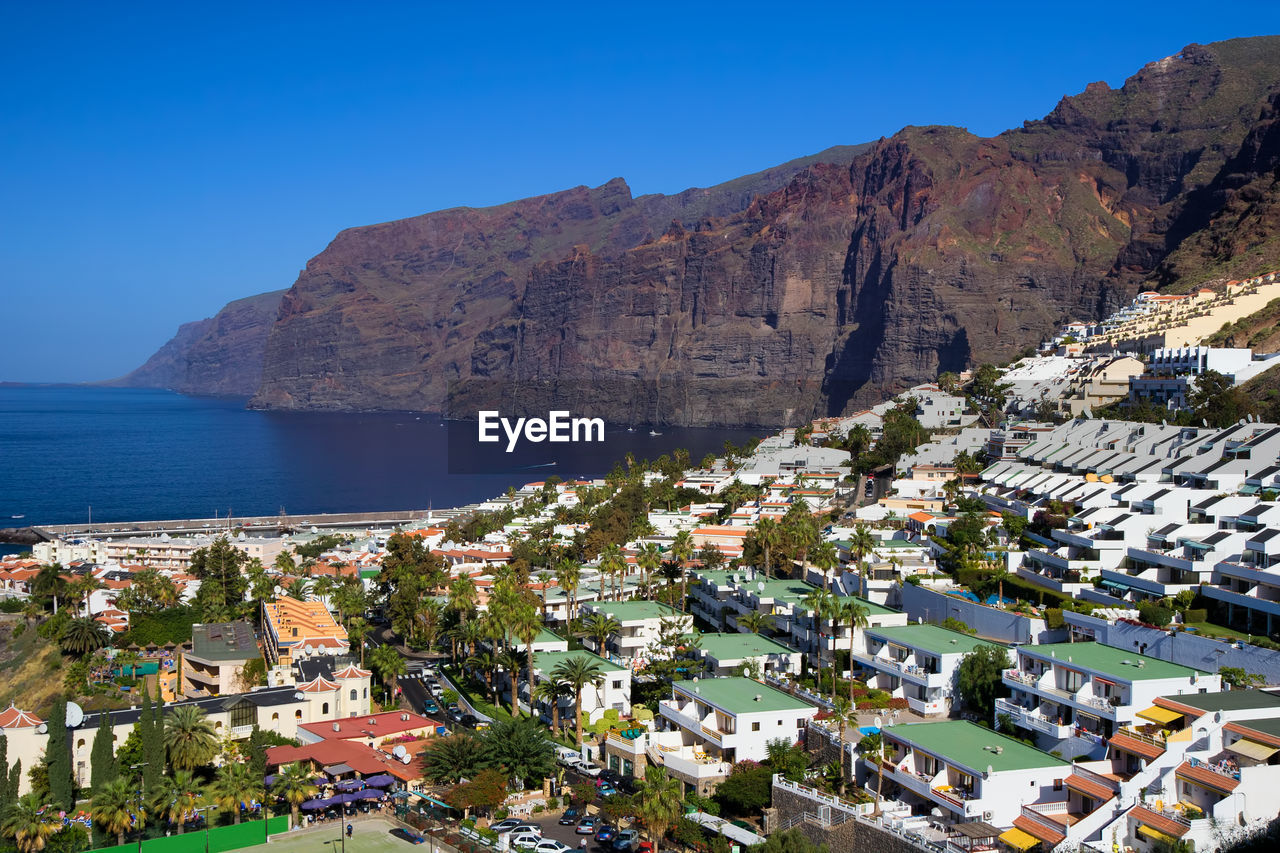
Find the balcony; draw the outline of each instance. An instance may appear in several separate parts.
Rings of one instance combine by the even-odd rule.
[[[698,757],[697,753],[690,750],[688,754],[662,752],[663,765],[669,770],[689,781],[693,782],[724,777],[728,775],[730,768],[728,764],[713,757],[707,756]]]
[[[700,732],[703,727],[703,721],[693,713],[694,705],[691,701],[683,706],[678,706],[669,700],[662,700],[659,704],[659,710],[660,714],[678,725],[693,732]]]
[[[1062,724],[1050,719],[1035,709],[1028,709],[1002,698],[997,698],[995,705],[996,714],[1006,713],[1011,717],[1015,725],[1045,734],[1059,740],[1069,737],[1072,733],[1072,726]]]

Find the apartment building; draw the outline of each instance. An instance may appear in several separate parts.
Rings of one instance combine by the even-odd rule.
[[[865,646],[853,655],[854,661],[870,672],[867,678],[868,686],[888,691],[895,697],[905,698],[910,708],[920,714],[932,715],[945,714],[950,710],[959,665],[964,656],[982,647],[1001,649],[1005,647],[930,624],[917,624],[898,627],[867,628],[865,632]]]
[[[616,621],[620,627],[606,639],[604,649],[597,649],[598,653],[628,665],[638,665],[656,653],[665,653],[656,647],[664,622],[678,624],[683,634],[692,631],[692,617],[664,604],[648,600],[587,602],[580,605],[580,611],[583,615],[602,614]]]
[[[252,627],[246,620],[235,622],[192,626],[192,650],[180,654],[179,689],[184,697],[216,696],[240,692],[243,687],[242,674],[247,663],[263,658]]]
[[[554,651],[536,652],[534,656],[534,669],[538,679],[548,678],[557,667],[571,659],[584,659],[599,666],[602,676],[598,684],[588,684],[582,689],[581,708],[591,724],[597,722],[609,708],[624,714],[631,714],[631,696],[632,674],[630,670],[583,649],[569,651]],[[559,701],[560,718],[572,720],[575,712],[575,698],[562,696]],[[547,720],[551,720],[551,710],[547,703],[539,700],[538,707]],[[522,683],[519,688],[526,704],[529,700],[527,683]],[[504,689],[509,701],[509,685],[501,684]]]
[[[1064,779],[1071,773],[1071,766],[1061,759],[969,721],[951,720],[886,727],[881,730],[884,755],[879,765],[867,757],[862,758],[870,775],[865,784],[873,794],[878,784],[877,775],[883,773],[885,783],[896,783],[903,802],[926,811],[937,808],[959,820],[981,820],[999,827],[1020,826],[1024,805],[1066,802]]]
[[[1132,725],[1139,711],[1151,705],[1157,696],[1219,691],[1221,678],[1179,665],[1093,642],[1019,646],[1014,667],[1003,672],[1003,683],[1012,690],[1010,698],[996,700],[995,716],[1008,715],[1016,726],[1035,733],[1040,747],[1057,749],[1070,756],[1105,754],[1108,739],[1124,726]]]
[[[264,647],[269,664],[289,666],[294,661],[316,657],[331,657],[349,654],[350,648],[346,630],[338,624],[324,604],[318,601],[300,601],[283,595],[274,601],[263,603]]]
[[[682,745],[711,763],[725,765],[724,771],[735,762],[745,760],[764,761],[767,757],[767,742],[780,738],[792,743],[802,736],[807,724],[818,712],[815,707],[784,692],[745,677],[720,677],[672,683],[672,698],[659,701],[659,715],[667,731],[680,731]]]
[[[705,633],[700,635],[698,647],[692,652],[703,661],[705,676],[747,675],[744,669],[756,668],[758,676],[766,675],[799,674],[803,654],[794,648],[759,634],[735,632],[731,633]]]

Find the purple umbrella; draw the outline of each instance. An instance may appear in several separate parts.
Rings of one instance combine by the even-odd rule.
[[[318,810],[326,808],[334,803],[332,799],[314,799],[302,803],[300,807],[307,810]]]
[[[380,799],[386,794],[379,790],[366,789],[356,793],[355,796],[361,800],[375,800]]]
[[[276,775],[269,775],[264,778],[264,784],[266,787],[270,787],[276,779]]]
[[[388,774],[380,774],[371,777],[364,780],[365,784],[370,787],[383,788],[394,785],[396,781],[395,777]]]
[[[346,791],[353,790],[357,790],[364,787],[365,783],[361,780],[357,779],[350,779],[337,782],[334,786],[336,789]]]
[[[334,805],[344,803],[350,803],[362,799],[361,792],[348,792],[331,798],[330,803]]]

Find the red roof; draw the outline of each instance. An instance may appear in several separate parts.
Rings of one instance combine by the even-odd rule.
[[[417,714],[399,711],[395,711],[341,719],[304,723],[298,727],[318,737],[335,740],[374,737],[380,738],[436,726],[436,722]],[[338,730],[334,730],[334,725],[338,725]]]
[[[1188,831],[1189,827],[1171,818],[1165,816],[1140,804],[1134,806],[1130,813],[1131,817],[1143,824],[1171,836],[1180,837]]]
[[[381,773],[388,773],[405,782],[416,781],[422,774],[413,764],[406,765],[378,750],[358,742],[343,740],[327,740],[297,747],[289,746],[269,747],[266,754],[268,768],[303,761],[311,761],[323,767],[338,764],[345,764],[364,777]]]
[[[1033,836],[1052,847],[1062,842],[1066,838],[1065,834],[1048,828],[1042,823],[1024,815],[1020,815],[1012,821],[1015,827]]]
[[[44,721],[27,712],[17,708],[11,704],[8,709],[0,713],[0,728],[7,729],[25,728],[38,726]]]

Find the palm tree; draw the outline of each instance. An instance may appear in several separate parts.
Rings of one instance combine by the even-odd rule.
[[[497,658],[492,651],[482,650],[467,658],[466,665],[474,672],[482,673],[487,690],[492,698],[493,688],[494,690],[493,675],[494,670],[497,665]]]
[[[823,541],[813,550],[812,562],[823,575],[825,588],[831,591],[834,583],[830,573],[839,563],[837,548],[833,542]]]
[[[512,615],[512,627],[513,631],[525,645],[527,660],[527,682],[529,686],[531,709],[534,692],[536,685],[534,643],[541,627],[537,608],[526,601]]]
[[[518,693],[518,676],[520,668],[524,662],[522,656],[513,648],[508,648],[499,653],[496,657],[496,664],[507,673],[510,683],[512,716],[517,716],[519,712]]]
[[[562,557],[556,564],[556,577],[558,585],[569,595],[568,621],[571,625],[577,618],[577,593],[581,579],[581,566],[577,560]]]
[[[883,764],[885,747],[881,733],[877,732],[865,736],[858,742],[858,750],[865,760],[874,762],[877,774],[877,788],[874,814],[878,816],[881,812],[880,804],[883,781]]]
[[[568,695],[568,688],[562,683],[557,681],[553,678],[548,677],[539,682],[534,692],[535,699],[550,706],[551,710],[551,725],[552,731],[558,733],[560,729],[559,700],[563,697]]]
[[[465,624],[469,621],[469,617],[474,611],[478,602],[478,593],[473,580],[469,575],[461,575],[450,583],[446,597],[446,608],[457,616],[459,624]],[[456,647],[453,655],[457,656]]]
[[[162,777],[150,793],[151,804],[155,815],[177,826],[178,835],[185,831],[185,823],[195,815],[202,802],[199,784],[194,776],[186,770],[178,770],[170,774]]]
[[[106,628],[100,623],[93,619],[85,617],[77,617],[67,622],[60,643],[62,650],[68,654],[82,656],[87,655],[107,645],[109,639]]]
[[[737,622],[738,627],[747,631],[753,634],[758,634],[768,624],[768,617],[764,614],[757,610],[752,610],[738,617]]]
[[[844,796],[845,790],[845,779],[844,766],[845,744],[844,737],[847,726],[857,718],[851,701],[841,697],[834,700],[832,709],[839,728],[839,755],[838,759],[839,777],[839,793]]]
[[[683,813],[683,783],[669,775],[664,767],[651,764],[646,767],[644,780],[638,785],[637,799],[639,803],[638,812],[645,824],[654,849],[658,849],[668,830],[679,820]]]
[[[414,621],[415,633],[419,633],[420,637],[426,644],[429,650],[434,644],[440,633],[445,610],[444,605],[432,598],[426,597],[419,600]]]
[[[757,523],[755,529],[755,538],[764,555],[764,568],[767,577],[772,577],[772,551],[778,547],[781,541],[781,532],[776,521],[769,518],[761,518]]]
[[[66,596],[67,582],[62,578],[62,565],[56,564],[42,566],[32,581],[32,592],[39,597],[52,599],[53,613],[57,614],[59,598]]]
[[[389,701],[393,684],[396,677],[406,672],[406,664],[404,659],[396,649],[388,645],[383,645],[375,648],[369,657],[370,665],[377,673],[382,684],[384,695],[384,701]]]
[[[220,767],[216,777],[209,790],[209,796],[222,812],[231,811],[234,816],[234,823],[238,825],[241,821],[241,809],[256,799],[264,799],[264,790],[262,780],[257,778],[248,764],[229,762]]]
[[[61,826],[54,823],[55,810],[42,803],[34,792],[23,796],[6,808],[0,830],[5,836],[14,838],[18,849],[22,853],[35,853],[44,849],[48,838]]]
[[[597,644],[596,652],[603,657],[605,650],[605,644],[609,636],[621,630],[620,623],[615,619],[602,612],[594,612],[584,621],[583,634],[596,640]]]
[[[172,709],[165,719],[164,732],[164,743],[168,753],[169,762],[177,771],[190,771],[208,764],[218,753],[218,739],[214,728],[201,707],[193,705],[181,705]]]
[[[289,581],[285,586],[286,594],[290,597],[299,601],[306,601],[312,586],[312,582],[309,578],[301,577]]]
[[[93,615],[90,600],[94,592],[103,588],[103,583],[89,572],[76,578],[70,586],[71,593],[79,600],[85,609],[85,616],[91,619]]]
[[[850,549],[864,577],[866,573],[864,562],[867,555],[872,552],[876,543],[874,538],[864,524],[858,524],[850,540]]]
[[[614,600],[620,600],[623,581],[627,566],[626,561],[620,546],[612,542],[601,551],[600,568],[603,575],[610,578],[614,587]]]
[[[270,791],[279,798],[283,798],[289,803],[291,811],[291,827],[298,827],[299,806],[316,795],[319,789],[312,783],[312,771],[299,761],[279,769]]]
[[[549,588],[552,584],[554,577],[550,571],[544,569],[537,574],[537,578],[540,585],[540,591],[541,619],[544,625],[547,621],[548,595]]]
[[[865,630],[869,624],[869,609],[855,598],[851,597],[843,602],[841,609],[842,618],[850,628],[850,656],[849,660],[850,672],[850,703],[854,701],[853,693],[854,687],[853,671],[854,665],[855,639],[859,630]]]
[[[364,640],[370,630],[370,626],[367,620],[361,616],[355,616],[350,619],[348,623],[347,628],[349,643],[358,645],[360,652],[360,666],[364,667],[365,645]]]
[[[642,546],[637,558],[637,564],[642,571],[642,587],[647,589],[652,574],[660,568],[662,561],[662,555],[661,548],[655,543],[650,542]]]
[[[552,670],[551,676],[555,681],[567,684],[573,691],[575,698],[575,715],[577,742],[581,745],[583,732],[582,719],[582,690],[587,684],[598,685],[604,680],[604,671],[599,661],[592,660],[584,655],[576,655],[564,660]]]
[[[818,648],[818,661],[820,669],[822,663],[821,620],[826,610],[828,603],[833,597],[829,592],[820,588],[814,588],[806,594],[801,603],[808,611],[811,623],[811,631],[814,636],[813,643]]]
[[[128,667],[131,680],[136,678],[136,668],[141,661],[141,657],[138,652],[131,650],[125,650],[123,651],[117,651],[113,659],[116,665],[122,670]]]
[[[126,833],[135,825],[135,814],[141,812],[134,787],[130,781],[123,777],[115,777],[95,791],[92,800],[92,820],[108,833],[116,835],[117,845],[123,845]]]
[[[687,575],[686,566],[688,561],[692,558],[694,551],[694,546],[691,533],[686,530],[680,530],[674,538],[671,549],[673,559],[678,568],[682,587],[682,598],[680,610],[687,612]]]
[[[831,647],[831,676],[832,680],[831,691],[831,699],[835,700],[835,693],[839,674],[836,670],[836,639],[838,631],[838,626],[842,613],[842,606],[838,597],[828,594],[829,598],[825,601],[820,615],[828,620],[832,640]]]

